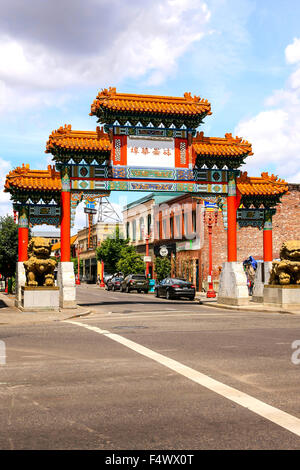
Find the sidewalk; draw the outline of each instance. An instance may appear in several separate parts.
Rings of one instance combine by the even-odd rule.
[[[88,315],[91,311],[87,308],[78,306],[76,309],[63,309],[57,312],[49,310],[50,311],[38,312],[33,311],[27,312],[22,312],[14,306],[14,295],[4,294],[6,293],[0,293],[0,326],[4,325],[27,324],[38,323],[46,321],[61,321],[72,318],[84,316]]]
[[[241,311],[272,313],[293,314],[300,314],[300,309],[298,308],[295,309],[291,308],[285,308],[277,306],[267,306],[262,303],[253,302],[250,296],[247,306],[243,305],[237,306],[229,305],[218,303],[217,298],[207,298],[205,293],[196,293],[195,301],[200,303],[206,306],[224,309],[234,310]]]

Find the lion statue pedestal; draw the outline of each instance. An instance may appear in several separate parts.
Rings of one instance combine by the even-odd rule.
[[[289,308],[300,308],[300,240],[291,240],[283,243],[280,250],[280,261],[273,261],[270,275],[269,284],[264,286],[264,304]]]
[[[28,247],[28,260],[23,263],[24,265],[26,277],[26,285],[21,287],[21,304],[19,308],[22,310],[32,310],[36,311],[49,310],[59,310],[59,288],[55,286],[54,274],[54,270],[57,264],[55,260],[50,257],[51,253],[51,245],[49,240],[39,237],[35,237],[30,240]]]

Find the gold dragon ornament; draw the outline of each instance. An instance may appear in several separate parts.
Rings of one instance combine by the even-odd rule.
[[[270,277],[269,284],[274,285],[300,285],[300,240],[291,240],[283,243],[280,250],[280,261],[273,261],[272,266]]]

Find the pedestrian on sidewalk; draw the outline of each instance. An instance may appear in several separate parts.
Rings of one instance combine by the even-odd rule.
[[[249,296],[252,296],[253,294],[254,283],[255,277],[255,271],[257,267],[257,263],[253,257],[249,256],[243,263],[243,266],[247,277],[247,281],[248,291]]]

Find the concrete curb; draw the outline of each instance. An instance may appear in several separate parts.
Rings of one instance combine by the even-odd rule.
[[[256,313],[273,313],[288,314],[295,315],[300,314],[300,310],[287,310],[283,308],[268,308],[262,304],[257,303],[254,305],[235,306],[233,305],[220,304],[214,301],[207,301],[197,297],[195,300],[199,302],[202,305],[208,306],[210,307],[222,309],[242,311]]]
[[[34,311],[34,309],[29,312],[25,311],[23,312],[16,307],[14,303],[15,300],[14,297],[10,297],[6,294],[0,292],[0,299],[3,303],[5,307],[0,310],[0,322],[4,322],[3,324],[7,325],[26,324],[35,324],[45,322],[61,321],[88,316],[92,313],[92,309],[88,309],[79,306],[75,309],[66,309],[66,311],[60,309],[55,311],[54,310]],[[27,316],[26,314],[29,313],[33,315]]]

